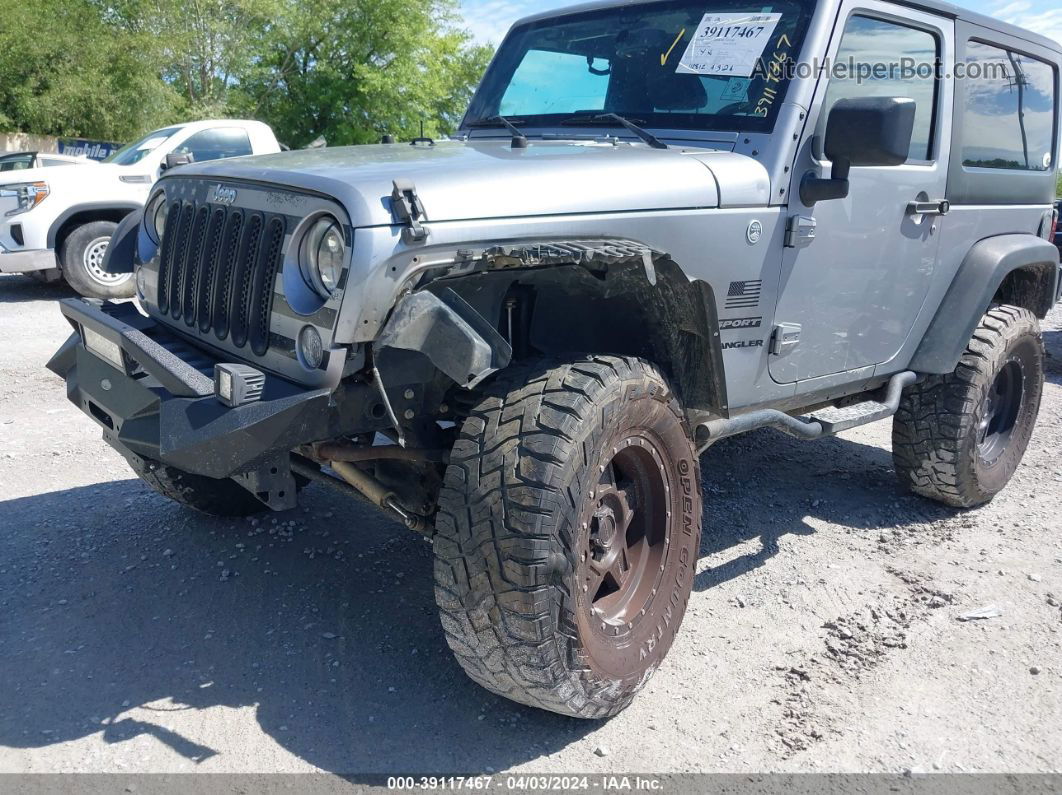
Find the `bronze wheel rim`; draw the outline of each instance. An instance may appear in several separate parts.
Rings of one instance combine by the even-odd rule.
[[[655,442],[646,436],[636,435],[627,438],[610,451],[612,455],[599,468],[600,477],[588,495],[583,516],[585,546],[582,551],[580,576],[584,609],[595,632],[613,638],[634,628],[647,611],[663,576],[668,545],[669,489],[665,465]]]

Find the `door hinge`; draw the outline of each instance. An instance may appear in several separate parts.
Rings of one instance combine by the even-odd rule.
[[[785,248],[803,248],[809,246],[815,240],[817,223],[815,218],[797,215],[788,218],[785,240]]]
[[[775,326],[771,337],[770,354],[777,356],[784,356],[791,352],[799,343],[802,329],[801,324],[786,323],[782,323]]]
[[[392,195],[392,209],[399,222],[407,225],[402,234],[403,239],[406,244],[425,241],[431,232],[422,225],[421,221],[426,214],[424,206],[418,195],[413,180],[400,179],[393,182],[394,188]]]

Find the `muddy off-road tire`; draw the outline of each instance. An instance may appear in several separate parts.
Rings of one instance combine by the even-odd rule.
[[[606,718],[623,710],[660,665],[679,630],[691,590],[698,555],[702,505],[699,464],[680,405],[666,381],[652,365],[638,359],[596,356],[565,362],[549,361],[511,368],[482,389],[454,447],[442,490],[434,545],[436,596],[447,641],[466,673],[485,688],[518,702],[578,718]]]
[[[131,298],[135,293],[135,283],[132,274],[109,274],[102,270],[103,259],[117,225],[109,221],[96,221],[78,227],[67,236],[60,249],[60,259],[63,277],[71,287],[84,297],[102,299],[116,299]]]
[[[998,304],[984,316],[954,373],[931,377],[905,390],[893,430],[893,454],[896,471],[902,482],[915,493],[954,507],[971,508],[988,502],[1007,485],[1023,458],[1037,419],[1044,383],[1044,350],[1038,319],[1026,309]]]
[[[142,467],[134,466],[134,470],[143,481],[164,497],[205,514],[217,517],[242,517],[255,515],[269,510],[264,504],[232,480],[218,480],[190,473],[154,462],[144,462]]]

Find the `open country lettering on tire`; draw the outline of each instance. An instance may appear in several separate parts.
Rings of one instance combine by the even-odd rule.
[[[846,0],[783,0],[775,5],[608,1],[523,19],[505,39],[453,138],[193,163],[166,172],[114,234],[107,270],[136,284],[138,305],[65,300],[61,308],[76,330],[48,366],[66,381],[67,394],[150,487],[180,503],[217,516],[289,510],[329,488],[368,502],[432,543],[435,597],[448,647],[469,678],[513,701],[580,718],[608,718],[626,708],[666,658],[685,617],[698,564],[704,511],[700,456],[720,440],[766,427],[812,441],[878,421],[893,420],[895,469],[906,488],[952,507],[986,504],[1012,480],[1034,431],[1045,374],[1039,322],[1057,302],[1059,281],[1053,163],[1058,163],[1058,84],[1062,47],[1046,38],[933,0],[858,9]],[[892,73],[871,85],[828,70],[801,76],[794,59],[867,60],[882,39],[903,59],[935,51],[949,64],[1017,63],[1024,77],[1022,92],[985,75],[954,84],[935,74]],[[739,40],[714,56],[692,39],[700,31]],[[985,127],[987,117],[1025,135],[1000,136]],[[681,59],[691,48],[708,61],[691,70]]]

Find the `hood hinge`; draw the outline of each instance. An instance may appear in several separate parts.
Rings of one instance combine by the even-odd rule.
[[[424,206],[417,193],[413,180],[399,179],[393,181],[394,189],[392,195],[392,209],[399,222],[406,224],[407,228],[402,231],[403,240],[408,244],[425,241],[431,232],[422,225],[421,221],[426,214]]]

